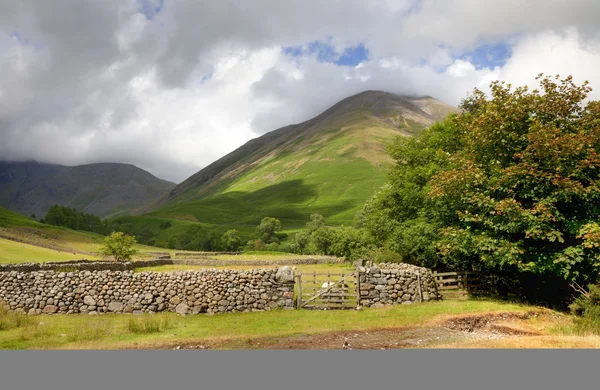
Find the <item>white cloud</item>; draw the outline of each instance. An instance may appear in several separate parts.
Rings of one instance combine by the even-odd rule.
[[[181,180],[260,133],[310,118],[348,95],[372,88],[398,93],[430,95],[450,104],[458,104],[474,86],[485,89],[491,80],[504,79],[516,85],[531,84],[538,73],[574,75],[578,82],[588,79],[600,92],[600,28],[597,24],[600,2],[589,0],[573,1],[513,0],[482,2],[478,0],[370,1],[351,0],[342,2],[310,0],[241,2],[230,0],[199,2],[195,0],[165,1],[163,9],[149,20],[136,7],[136,2],[109,1],[49,2],[28,1],[0,3],[0,158],[38,160],[68,164],[110,161],[133,163],[166,179]],[[281,47],[304,45],[316,40],[328,42],[338,51],[362,43],[369,52],[369,59],[352,68],[318,61],[313,54],[296,58],[283,55]],[[502,67],[489,68],[461,55],[482,44],[510,43],[512,55]]]

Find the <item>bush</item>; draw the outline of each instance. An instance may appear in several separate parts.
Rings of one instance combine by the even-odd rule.
[[[279,251],[279,244],[273,242],[265,245],[264,248],[265,251]]]
[[[380,248],[375,250],[373,256],[373,261],[376,263],[400,263],[404,262],[403,257],[399,254],[389,249],[384,248]]]

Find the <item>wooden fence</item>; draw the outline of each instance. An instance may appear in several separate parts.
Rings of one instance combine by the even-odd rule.
[[[354,272],[346,273],[318,273],[315,271],[307,273],[298,272],[296,275],[296,305],[298,308],[323,309],[353,309],[357,307],[359,299],[359,290],[358,273]]]
[[[433,275],[437,285],[438,290],[442,291],[445,290],[455,290],[459,289],[463,290],[478,289],[485,287],[482,283],[478,273],[472,272],[439,272],[435,271]]]

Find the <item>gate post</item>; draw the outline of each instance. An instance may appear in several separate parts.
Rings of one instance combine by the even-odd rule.
[[[355,272],[355,285],[357,304],[357,310],[361,310],[361,305],[360,298],[361,300],[360,287],[360,267],[357,267],[356,271]]]
[[[298,271],[297,277],[297,281],[298,287],[297,292],[298,296],[297,297],[297,307],[298,309],[301,308],[302,304],[302,284],[301,271]]]

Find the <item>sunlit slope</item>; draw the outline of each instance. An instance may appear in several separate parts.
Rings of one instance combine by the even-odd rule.
[[[386,180],[386,173],[391,161],[386,151],[387,144],[396,136],[411,136],[454,110],[431,98],[409,98],[376,91],[369,91],[346,99],[309,121],[279,129],[253,140],[194,175],[173,189],[170,194],[145,211],[150,216],[181,219],[219,225],[256,224],[264,215],[280,218],[285,227],[302,226],[311,214],[317,212],[325,216],[330,225],[353,224],[356,213],[373,193]]]

